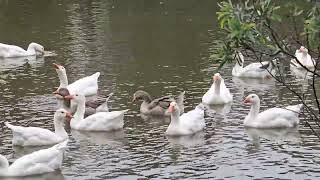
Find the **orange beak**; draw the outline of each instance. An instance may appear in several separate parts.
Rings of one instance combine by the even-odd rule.
[[[243,102],[245,104],[251,104],[252,102],[250,98],[246,98]]]
[[[169,112],[171,113],[175,111],[174,106],[172,106],[170,105],[168,109],[168,113]]]
[[[64,99],[69,100],[74,99],[74,96],[70,95],[66,96],[65,95]]]
[[[305,49],[301,48],[300,47],[299,52],[304,52],[304,50]]]
[[[73,117],[71,113],[69,111],[68,113],[67,111],[66,116],[68,119],[72,119]]]
[[[220,79],[220,77],[215,75],[213,77],[214,82],[215,81],[216,81]]]
[[[55,69],[59,69],[61,65],[54,63],[53,64],[53,65]]]

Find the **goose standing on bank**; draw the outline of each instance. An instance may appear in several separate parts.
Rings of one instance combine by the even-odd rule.
[[[76,94],[74,95],[70,95],[65,97],[65,98],[70,100],[77,104],[77,109],[73,117],[70,122],[70,124],[71,128],[76,130],[93,131],[110,131],[115,130],[122,129],[124,124],[124,115],[128,110],[117,111],[107,112],[98,112],[85,118],[84,119],[85,111],[85,96],[80,94]]]
[[[140,90],[139,90],[134,93],[133,98],[133,102],[138,101],[142,101],[142,103],[140,107],[140,112],[145,115],[165,116],[170,116],[170,113],[166,112],[170,104],[170,102],[175,101],[179,107],[181,115],[184,111],[184,99],[185,91],[181,92],[177,97],[173,97],[169,95],[168,96],[164,96],[156,99],[152,99],[152,97],[147,92]]]
[[[206,92],[202,98],[202,102],[208,105],[219,105],[228,103],[232,102],[232,96],[229,90],[225,85],[224,80],[219,73],[216,73],[213,77],[213,83],[209,90]]]
[[[258,78],[263,78],[268,79],[273,77],[271,76],[275,74],[274,66],[273,63],[275,63],[276,59],[272,61],[267,61],[256,63],[252,63],[244,67],[244,57],[242,53],[238,51],[235,52],[235,57],[236,63],[232,70],[232,75],[236,77]]]
[[[64,128],[64,123],[66,118],[72,118],[72,115],[64,109],[60,109],[55,112],[54,117],[54,126],[55,132],[53,132],[49,130],[37,127],[28,127],[16,126],[12,125],[7,122],[6,121],[5,125],[12,130],[13,136],[12,143],[13,145],[22,146],[36,146],[49,145],[56,144],[65,140],[68,139],[68,135]]]
[[[43,56],[44,54],[44,47],[41,45],[33,42],[31,43],[30,43],[27,50],[24,50],[23,48],[13,45],[11,45],[0,43],[0,57],[4,58],[17,57],[35,56]]]
[[[11,176],[18,177],[27,176],[52,172],[56,170],[61,168],[63,160],[63,155],[67,147],[67,140],[61,143],[49,148],[36,151],[30,154],[28,154],[18,159],[9,166],[9,163],[5,156],[0,155],[0,177],[6,177]]]
[[[300,49],[296,50],[295,54],[296,58],[291,60],[290,67],[294,67],[300,69],[304,68],[296,61],[298,60],[302,65],[311,70],[313,70],[315,67],[316,63],[314,59],[312,58],[308,52],[308,49],[303,46],[301,46]]]
[[[171,102],[168,111],[171,115],[171,121],[166,131],[166,135],[172,135],[170,136],[179,135],[189,135],[194,134],[204,129],[205,125],[204,112],[204,106],[200,103],[195,109],[185,113],[180,116],[180,111],[179,107],[176,102]]]
[[[284,108],[271,108],[259,113],[260,107],[260,101],[259,97],[255,94],[250,94],[245,98],[244,103],[248,105],[252,105],[249,113],[245,118],[244,122],[244,126],[248,127],[259,128],[289,128],[297,126],[299,123],[299,114],[302,110],[304,105],[300,104],[296,105],[288,106]]]

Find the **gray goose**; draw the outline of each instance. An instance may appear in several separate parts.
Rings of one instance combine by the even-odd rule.
[[[150,96],[150,94],[144,91],[140,90],[139,90],[134,93],[133,98],[133,102],[138,101],[142,101],[142,103],[140,107],[140,112],[145,115],[167,116],[170,116],[170,114],[167,110],[169,106],[172,101],[175,101],[179,107],[180,111],[181,109],[181,115],[184,111],[184,103],[183,105],[185,91],[181,92],[178,96],[174,97],[170,95],[154,99]]]

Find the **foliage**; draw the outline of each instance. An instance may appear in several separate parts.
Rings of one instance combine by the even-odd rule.
[[[227,35],[218,51],[215,53],[215,59],[221,60],[220,69],[225,63],[230,62],[234,59],[233,52],[237,50],[243,51],[247,55],[259,62],[266,59],[270,61],[276,57],[284,62],[290,62],[290,59],[296,59],[295,54],[297,47],[306,46],[316,63],[313,71],[299,63],[305,70],[312,74],[313,99],[316,100],[317,109],[305,99],[304,95],[293,90],[292,85],[286,81],[285,74],[280,74],[280,77],[273,77],[279,82],[290,90],[293,94],[299,98],[306,107],[309,116],[316,121],[320,130],[320,105],[315,84],[316,80],[320,76],[317,70],[320,54],[320,9],[316,6],[305,8],[301,8],[300,1],[283,1],[261,0],[249,0],[232,2],[232,0],[227,0],[219,3],[220,10],[217,14],[220,27]],[[285,26],[287,31],[280,29]],[[304,0],[303,4],[306,4]]]

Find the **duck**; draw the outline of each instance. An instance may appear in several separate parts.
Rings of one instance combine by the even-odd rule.
[[[133,94],[133,98],[132,102],[141,101],[142,101],[141,105],[140,106],[140,113],[144,115],[159,116],[166,116],[170,117],[170,113],[166,112],[170,104],[173,100],[176,101],[179,106],[181,114],[182,113],[184,112],[184,105],[183,103],[184,99],[185,91],[181,92],[178,96],[174,97],[170,95],[161,97],[156,99],[153,99],[150,95],[150,94],[145,91],[141,90],[138,90]]]
[[[172,136],[191,135],[196,133],[204,129],[205,126],[204,111],[205,108],[203,104],[199,104],[195,109],[188,112],[184,113],[180,116],[180,112],[179,105],[175,102],[174,101],[170,103],[168,110],[168,111],[171,115],[171,121],[166,131],[166,135]]]
[[[42,56],[43,56],[45,51],[43,46],[37,43],[31,42],[33,43],[30,43],[27,50],[25,50],[22,48],[15,45],[11,45],[0,43],[0,57],[4,58],[17,57],[37,56],[41,57]]]
[[[9,166],[9,163],[6,157],[0,154],[0,177],[20,177],[40,174],[49,173],[61,168],[63,160],[63,155],[67,147],[67,140],[48,148],[36,151],[30,154],[25,155],[19,158]]]
[[[251,108],[249,114],[245,117],[244,122],[244,126],[246,127],[259,128],[289,128],[296,127],[299,123],[299,114],[303,109],[303,104],[294,105],[288,106],[284,108],[271,108],[259,113],[260,107],[260,100],[257,94],[250,94],[245,98],[244,103],[244,104],[251,105]]]
[[[68,135],[64,128],[64,123],[66,118],[72,118],[72,114],[63,109],[59,109],[55,112],[54,117],[54,127],[55,131],[53,132],[49,130],[37,127],[30,127],[14,126],[7,122],[5,122],[5,124],[8,128],[12,130],[13,134],[12,144],[16,146],[36,146],[51,145],[59,143],[67,139],[68,139]]]
[[[235,56],[236,63],[232,70],[232,76],[238,77],[255,78],[271,79],[275,74],[274,63],[278,60],[276,59],[275,59],[271,61],[265,61],[257,63],[252,63],[244,67],[244,58],[243,54],[239,51],[236,51]]]
[[[226,104],[232,102],[233,97],[232,96],[229,90],[225,85],[224,80],[219,73],[215,73],[217,74],[214,74],[213,79],[214,82],[210,88],[204,95],[202,98],[202,102],[205,104],[210,105],[219,105]]]
[[[85,111],[85,96],[82,94],[73,94],[75,95],[70,95],[65,97],[65,98],[75,102],[76,105],[77,103],[77,109],[73,117],[70,121],[70,126],[72,129],[86,131],[106,131],[119,130],[123,128],[124,124],[124,115],[128,110],[129,109],[119,111],[105,112],[98,112],[85,118],[84,119]]]
[[[303,68],[299,63],[299,62],[308,69],[313,70],[314,70],[316,63],[314,59],[312,58],[308,52],[308,49],[303,46],[300,47],[300,48],[296,50],[295,55],[296,58],[295,59],[291,59],[290,67],[301,69],[303,69]]]

